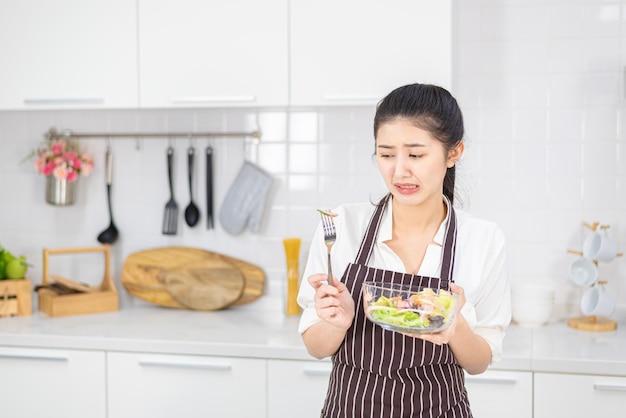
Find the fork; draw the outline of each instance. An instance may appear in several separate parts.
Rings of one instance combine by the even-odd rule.
[[[336,228],[332,216],[328,215],[330,212],[329,210],[325,212],[320,210],[322,220],[322,224],[324,235],[324,240],[328,250],[328,278],[327,280],[330,285],[334,285],[333,275],[332,271],[331,262],[331,249],[336,240]]]
[[[174,198],[172,178],[172,170],[174,150],[170,145],[167,150],[168,173],[170,193],[170,198],[167,202],[165,208],[162,233],[165,235],[176,235],[177,231],[178,206]]]

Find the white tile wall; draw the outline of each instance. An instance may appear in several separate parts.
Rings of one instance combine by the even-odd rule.
[[[552,281],[564,287],[559,300],[568,312],[576,312],[580,290],[571,288],[564,280],[568,266],[575,258],[566,249],[579,249],[586,232],[581,223],[597,221],[611,225],[611,234],[626,248],[626,159],[623,67],[626,63],[626,2],[582,0],[459,0],[454,92],[465,112],[468,149],[459,167],[458,193],[464,208],[500,223],[508,238],[511,279]],[[168,198],[165,152],[167,139],[114,140],[114,212],[122,237],[113,247],[114,273],[118,281],[125,256],[135,251],[156,246],[177,245],[196,246],[232,255],[260,265],[268,275],[267,296],[253,306],[281,310],[285,265],[282,237],[302,237],[301,260],[304,264],[309,241],[318,219],[313,209],[351,201],[367,200],[384,190],[371,157],[373,150],[372,119],[374,107],[315,109],[218,109],[200,110],[0,112],[0,242],[9,249],[26,255],[35,266],[29,275],[37,282],[41,280],[41,252],[44,247],[55,248],[97,245],[96,235],[108,225],[104,176],[105,140],[82,141],[99,163],[91,176],[80,180],[77,203],[71,207],[53,207],[44,203],[44,179],[36,174],[31,162],[20,161],[43,140],[43,134],[51,127],[81,131],[209,131],[262,129],[263,139],[257,146],[240,139],[196,139],[193,144],[202,151],[209,143],[215,148],[216,212],[245,157],[259,164],[276,178],[262,232],[232,237],[223,231],[218,220],[216,230],[206,230],[204,216],[197,228],[188,228],[180,217],[178,237],[161,236],[163,208]],[[621,304],[626,304],[626,256],[599,268]],[[188,139],[173,140],[176,149],[175,194],[182,209],[188,202],[185,155]],[[99,282],[100,261],[92,258],[83,263],[64,263],[64,274],[77,279]],[[199,152],[196,171],[195,200],[204,209],[204,160]],[[122,304],[141,303],[123,293]]]
[[[457,53],[456,94],[465,111],[470,152],[465,163],[471,166],[464,183],[474,184],[466,201],[469,210],[498,221],[508,235],[510,271],[513,281],[551,281],[563,287],[558,299],[568,314],[576,313],[581,290],[573,288],[566,282],[567,267],[577,256],[567,253],[567,249],[579,250],[588,231],[581,223],[597,221],[611,226],[611,235],[621,243],[621,248],[626,247],[626,183],[624,124],[624,72],[626,45],[626,3],[617,1],[533,1],[529,0],[491,1],[460,1]],[[600,265],[601,279],[606,279],[621,305],[626,304],[626,256],[611,263]]]

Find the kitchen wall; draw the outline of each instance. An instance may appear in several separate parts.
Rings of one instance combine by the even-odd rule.
[[[265,297],[244,309],[282,310],[285,267],[283,237],[302,237],[301,260],[304,264],[309,241],[319,219],[314,210],[344,202],[374,200],[384,190],[373,162],[372,107],[345,108],[58,111],[0,112],[0,243],[14,252],[25,254],[34,266],[28,274],[36,283],[41,281],[42,249],[98,245],[95,237],[108,226],[104,172],[105,139],[82,140],[81,145],[95,156],[97,164],[91,176],[79,180],[77,202],[71,207],[53,207],[44,202],[44,178],[35,173],[32,160],[22,161],[42,140],[49,127],[85,132],[250,131],[260,128],[263,136],[259,143],[243,138],[185,139],[114,139],[113,210],[122,237],[112,248],[114,276],[118,282],[125,257],[137,250],[170,245],[196,246],[232,255],[262,266],[269,279]],[[467,134],[466,153],[458,168],[459,206],[500,223],[508,238],[510,276],[513,281],[547,281],[559,285],[560,315],[576,314],[581,291],[566,283],[567,266],[577,258],[566,249],[579,250],[587,232],[582,222],[611,224],[610,233],[620,242],[622,250],[626,245],[626,172],[623,69],[626,56],[626,2],[510,0],[458,0],[456,7],[455,75],[453,91],[465,112]],[[176,148],[175,195],[182,213],[189,200],[186,178],[186,149],[192,143],[198,150],[194,199],[204,210],[204,147],[214,146],[216,217],[224,198],[245,158],[259,164],[276,178],[261,232],[230,236],[217,221],[215,230],[206,230],[205,214],[196,228],[188,228],[180,215],[178,236],[165,236],[160,233],[164,207],[169,197],[165,151],[169,143]],[[101,280],[102,260],[94,255],[56,256],[49,262],[69,277],[95,284]],[[626,256],[600,266],[601,275],[622,305],[626,305]],[[121,291],[123,306],[143,303]]]

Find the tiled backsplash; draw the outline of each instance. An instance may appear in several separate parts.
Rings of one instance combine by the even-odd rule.
[[[586,232],[581,223],[597,221],[611,225],[611,234],[626,248],[626,157],[623,122],[623,62],[626,55],[626,3],[587,1],[458,1],[454,92],[464,110],[467,132],[466,153],[458,171],[458,192],[463,208],[499,223],[507,235],[511,280],[551,281],[563,287],[558,300],[574,314],[581,291],[565,283],[566,270],[575,257],[567,249],[579,249]],[[29,274],[37,283],[41,280],[41,249],[98,245],[96,237],[108,224],[104,171],[105,139],[84,140],[80,143],[94,155],[97,164],[91,176],[80,180],[76,205],[69,207],[53,207],[44,202],[44,179],[36,174],[31,161],[19,162],[42,142],[44,133],[52,127],[84,132],[250,131],[259,128],[263,135],[259,145],[241,138],[196,139],[192,142],[200,152],[210,143],[215,149],[216,217],[222,201],[245,158],[262,166],[276,179],[261,233],[229,236],[216,221],[216,230],[205,229],[204,153],[198,152],[194,196],[203,213],[200,225],[188,228],[180,215],[178,236],[161,235],[162,212],[169,196],[165,153],[169,142],[176,148],[175,193],[181,212],[189,201],[185,159],[189,139],[114,139],[113,211],[122,237],[113,247],[114,274],[118,281],[125,256],[142,249],[173,245],[196,246],[239,257],[264,268],[268,276],[267,296],[254,306],[272,309],[281,304],[286,265],[282,241],[283,237],[302,237],[301,260],[304,264],[310,238],[318,220],[314,208],[329,207],[348,201],[367,201],[384,191],[373,161],[372,107],[330,108],[316,109],[241,109],[0,112],[0,243],[27,256],[35,266]],[[600,272],[622,305],[626,305],[626,256],[600,267]],[[71,278],[100,282],[94,263],[82,264],[65,273]],[[122,292],[124,305],[138,302]]]

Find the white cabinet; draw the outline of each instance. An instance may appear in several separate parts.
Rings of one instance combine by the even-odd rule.
[[[300,361],[278,360],[268,360],[268,417],[275,418],[290,418],[294,417],[305,418],[319,418],[326,394],[332,364],[328,361]]]
[[[127,0],[3,0],[0,4],[0,54],[2,61],[0,68],[0,110],[13,109],[85,108],[117,108],[136,107],[138,102],[136,21],[137,17],[136,2]]]
[[[138,417],[164,418],[179,417],[191,418],[198,417],[221,417],[225,418],[254,417],[262,418],[266,416],[266,360],[254,359],[177,355],[155,355],[151,354],[107,352],[108,378],[107,385],[109,418]]]
[[[575,375],[540,373],[535,373],[534,380],[534,401],[535,405],[534,418],[570,417],[612,417],[623,416],[626,408],[626,377],[614,377],[590,375]]]
[[[209,0],[139,0],[139,18],[140,106],[149,108],[160,107],[261,106],[286,105],[288,98],[288,49],[287,0],[233,0],[229,1]]]
[[[296,106],[307,105],[374,104],[395,87],[414,82],[434,83],[449,88],[451,83],[452,59],[452,0],[391,0],[387,1],[371,0],[290,0],[290,104]]]
[[[502,371],[489,370],[479,375],[466,375],[466,386],[473,415],[480,418],[533,418],[533,381],[532,372]]]
[[[106,418],[105,380],[105,352],[71,350],[0,347],[0,416],[10,418],[17,417],[82,418]]]

